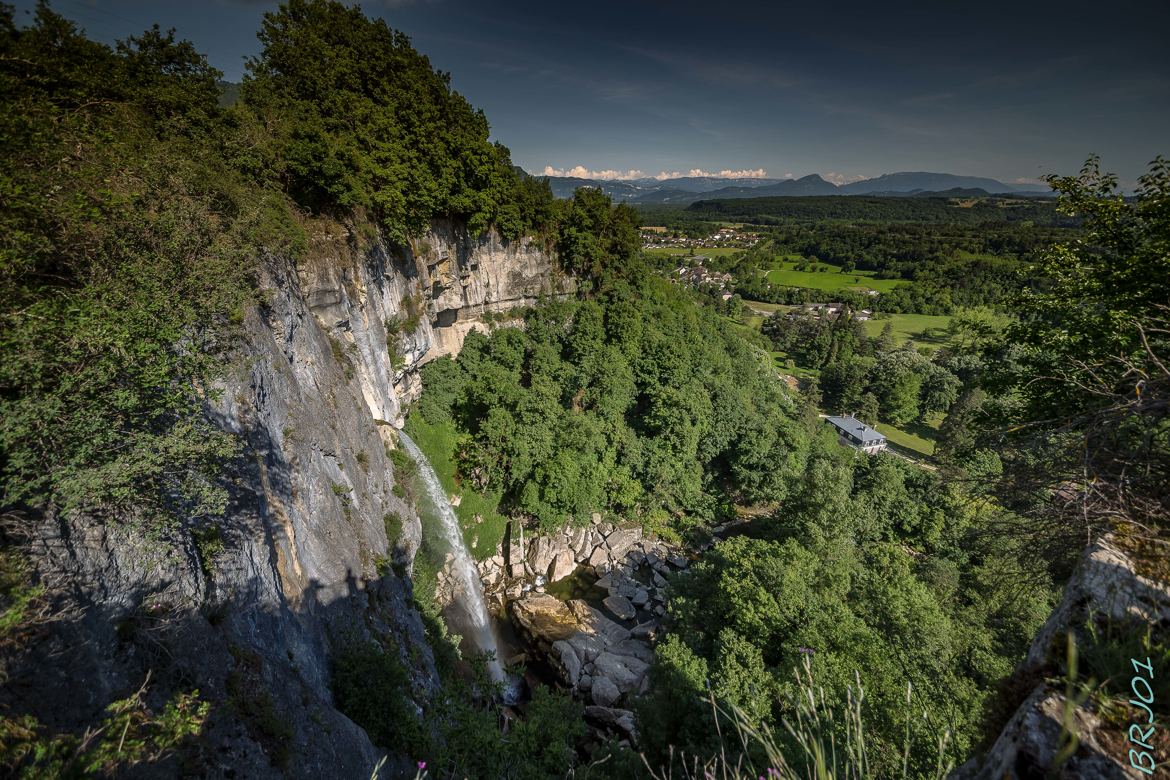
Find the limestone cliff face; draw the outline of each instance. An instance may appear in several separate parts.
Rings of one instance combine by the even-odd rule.
[[[405,406],[420,390],[416,369],[428,359],[457,351],[470,329],[487,327],[483,315],[531,304],[540,296],[565,292],[549,255],[527,242],[504,243],[498,236],[472,237],[454,223],[439,223],[411,248],[394,251],[378,240],[360,239],[339,227],[318,233],[305,260],[268,256],[259,263],[264,302],[246,316],[244,340],[229,375],[208,402],[208,414],[245,444],[227,479],[231,499],[225,522],[189,524],[150,538],[139,530],[86,518],[44,517],[32,539],[29,557],[62,618],[25,656],[7,667],[0,707],[17,707],[62,730],[100,721],[103,706],[138,689],[149,672],[155,705],[175,690],[197,688],[214,706],[205,734],[204,776],[367,777],[382,752],[333,705],[329,668],[337,648],[378,646],[395,655],[410,676],[409,698],[423,703],[437,685],[434,663],[407,576],[421,533],[416,511],[397,496],[389,452]],[[159,776],[181,774],[176,758]]]

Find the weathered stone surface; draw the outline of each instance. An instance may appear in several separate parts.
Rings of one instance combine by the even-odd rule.
[[[577,685],[577,690],[583,693],[589,692],[592,686],[592,676],[589,674],[582,673],[579,678]]]
[[[619,595],[606,597],[603,602],[606,608],[617,617],[624,620],[632,619],[636,614],[636,610],[629,600],[623,596]]]
[[[648,664],[635,657],[607,651],[600,654],[594,662],[594,688],[596,688],[598,680],[605,679],[611,681],[621,692],[636,690],[649,668]]]
[[[593,705],[585,708],[584,714],[587,720],[597,725],[613,729],[623,734],[636,743],[637,739],[637,734],[634,715],[630,710]]]
[[[653,651],[647,643],[634,637],[632,630],[631,633],[631,638],[610,644],[607,649],[611,652],[618,655],[632,656],[648,664],[653,661]]]
[[[1015,774],[1018,767],[1025,767],[1039,777],[1050,772],[1066,732],[1064,724],[1070,722],[1079,744],[1076,752],[1059,766],[1060,777],[1116,779],[1146,776],[1126,765],[1128,753],[1115,747],[1121,735],[1113,724],[1103,723],[1096,713],[1080,704],[1067,713],[1063,687],[1041,682],[1012,716],[988,753],[974,756],[951,775],[958,780],[993,780]],[[1109,534],[1087,548],[1075,573],[1065,587],[1063,599],[1038,632],[1017,675],[1023,677],[1045,668],[1053,645],[1072,626],[1080,626],[1091,616],[1111,620],[1133,620],[1152,623],[1170,617],[1170,583],[1154,582],[1136,573],[1134,563]]]
[[[552,562],[549,572],[549,581],[554,582],[558,581],[573,574],[576,568],[576,562],[573,554],[570,549],[563,549],[558,551]]]
[[[639,639],[652,639],[656,638],[658,627],[656,621],[651,620],[640,624],[631,629],[631,637]]]
[[[0,710],[21,714],[23,691],[60,713],[53,726],[81,734],[85,717],[140,686],[153,656],[165,647],[166,671],[155,666],[149,696],[162,702],[172,681],[199,688],[216,713],[201,736],[215,753],[209,776],[220,776],[226,768],[240,778],[366,777],[381,755],[363,731],[335,709],[329,683],[329,638],[342,635],[363,646],[375,641],[393,649],[411,679],[403,694],[421,700],[439,684],[420,618],[412,606],[408,582],[392,568],[380,573],[375,564],[384,556],[409,571],[422,534],[415,510],[394,493],[395,479],[385,451],[395,446],[394,428],[402,426],[402,406],[422,388],[415,370],[424,357],[455,352],[484,312],[504,311],[558,292],[550,257],[534,241],[509,241],[448,221],[435,223],[411,248],[393,249],[372,234],[358,241],[342,227],[311,230],[312,249],[295,261],[276,252],[242,260],[255,270],[265,304],[245,311],[237,365],[207,396],[213,422],[239,437],[241,456],[224,476],[232,497],[222,525],[228,543],[205,573],[190,548],[157,539],[142,547],[120,529],[79,516],[47,519],[30,562],[45,581],[82,599],[85,609],[78,619],[61,620],[45,631],[64,652],[29,652],[21,663],[6,667]],[[250,695],[267,696],[288,733],[285,768],[277,769],[224,698],[225,676],[240,673]],[[144,606],[141,593],[166,608],[166,621],[151,632],[151,648],[115,634],[115,627]],[[402,522],[395,539],[387,539],[383,518],[393,512]],[[424,253],[448,253],[448,276],[425,258]],[[419,323],[405,334],[385,327],[392,319]],[[171,777],[180,770],[173,761],[145,774]],[[392,752],[387,773],[396,774],[405,756]],[[465,285],[446,277],[465,271]],[[345,502],[334,493],[345,487]],[[205,619],[214,610],[214,628]]]
[[[630,637],[629,631],[603,614],[598,610],[582,600],[572,600],[568,604],[582,630],[591,632],[601,636],[606,642],[615,643]]]
[[[666,586],[667,582],[666,578],[656,571],[653,571],[651,574],[654,585],[661,588]]]
[[[603,546],[599,546],[593,551],[588,560],[588,565],[598,568],[608,566],[610,559],[609,552]]]
[[[688,567],[688,562],[686,558],[678,554],[670,554],[667,559],[669,563],[677,568],[682,569]]]
[[[632,604],[636,607],[641,607],[646,605],[650,599],[649,592],[644,588],[639,588],[631,598]]]
[[[602,516],[600,512],[592,512],[591,515],[591,522],[594,526],[602,522]]]
[[[582,527],[571,529],[571,533],[569,541],[569,545],[575,556],[579,560],[588,557],[592,550],[588,545],[590,534],[590,529]]]
[[[528,546],[527,560],[530,572],[534,575],[542,575],[547,576],[553,560],[559,552],[556,542],[552,537],[540,536],[533,539]]]
[[[607,521],[598,524],[597,529],[599,533],[603,536],[608,536],[614,529],[614,524]]]
[[[604,677],[593,678],[591,689],[592,701],[597,705],[603,707],[609,707],[615,703],[621,696],[621,692],[614,682]]]
[[[553,656],[559,661],[562,673],[566,682],[571,686],[575,686],[579,679],[582,667],[582,662],[572,644],[565,640],[556,640],[552,646]]]
[[[615,559],[624,558],[632,548],[634,544],[640,541],[642,533],[640,528],[619,528],[610,532],[606,538],[606,543],[613,555]]]
[[[545,594],[530,594],[522,599],[515,601],[512,606],[512,613],[517,623],[533,637],[551,642],[569,638],[578,628],[578,621],[572,610],[555,597]]]
[[[566,640],[574,649],[583,663],[591,665],[598,655],[605,650],[607,641],[604,637],[594,633],[587,633],[579,631]]]

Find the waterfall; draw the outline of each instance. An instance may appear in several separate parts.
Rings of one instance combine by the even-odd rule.
[[[453,557],[451,574],[456,584],[452,606],[458,608],[465,617],[462,634],[480,651],[493,654],[487,669],[494,681],[506,683],[505,698],[514,695],[514,684],[508,680],[498,659],[498,649],[489,614],[485,604],[482,586],[477,569],[464,541],[457,517],[439,480],[427,458],[406,433],[400,430],[398,436],[400,442],[416,464],[431,504],[439,519],[443,537]]]

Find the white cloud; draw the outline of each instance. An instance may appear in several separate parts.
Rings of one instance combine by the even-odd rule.
[[[651,177],[639,169],[631,169],[626,171],[616,170],[591,170],[580,164],[568,169],[555,168],[547,164],[541,173],[546,176],[586,178],[600,180],[627,180],[643,178],[653,178],[659,181],[688,177],[747,178],[767,178],[766,169],[756,169],[708,171],[698,168],[691,169],[685,172],[677,171],[662,171]]]
[[[645,174],[642,170],[631,169],[626,171],[612,170],[600,170],[596,171],[588,169],[581,165],[578,165],[568,169],[558,169],[547,164],[541,174],[545,176],[560,177],[571,177],[601,180],[626,180],[644,178]]]

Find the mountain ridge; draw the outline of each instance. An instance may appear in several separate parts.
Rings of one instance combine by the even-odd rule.
[[[699,200],[788,196],[859,195],[902,197],[939,197],[992,195],[1017,195],[1040,196],[1049,194],[1048,187],[1040,185],[1011,185],[992,178],[932,172],[895,172],[841,185],[835,184],[814,173],[798,178],[755,178],[683,177],[662,180],[647,178],[624,180],[606,180],[575,177],[547,177],[555,197],[570,198],[575,190],[583,186],[599,188],[613,199],[637,205],[662,204],[687,205]]]

